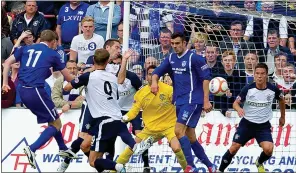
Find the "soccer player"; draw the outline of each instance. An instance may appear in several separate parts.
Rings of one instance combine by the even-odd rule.
[[[279,89],[271,83],[267,82],[268,74],[268,66],[263,63],[258,63],[255,68],[254,78],[255,82],[247,85],[243,88],[241,92],[234,102],[233,107],[237,112],[240,117],[243,117],[240,122],[236,132],[233,138],[233,142],[231,146],[227,152],[223,155],[219,171],[224,172],[224,171],[240,148],[240,147],[245,145],[250,139],[255,138],[260,146],[263,150],[259,158],[256,162],[256,165],[258,169],[258,172],[265,172],[263,164],[266,161],[272,156],[273,148],[274,147],[273,142],[271,131],[271,125],[269,121],[272,119],[272,104],[274,99],[280,100],[279,101],[281,116],[279,120],[279,125],[284,127],[285,121],[285,103],[283,95]],[[242,109],[240,104],[245,103]]]
[[[155,142],[165,137],[166,137],[182,168],[185,170],[187,163],[179,142],[175,134],[174,130],[176,122],[176,111],[175,107],[172,103],[173,88],[170,86],[159,81],[158,84],[159,88],[159,92],[155,95],[150,92],[150,88],[152,81],[152,73],[156,67],[155,65],[152,65],[147,68],[147,72],[146,79],[148,81],[148,85],[145,86],[136,93],[134,97],[134,102],[132,107],[128,113],[122,117],[122,120],[126,122],[133,120],[138,114],[142,110],[143,110],[142,114],[143,122],[145,125],[144,129],[135,136],[136,143],[140,143],[141,141],[146,139],[150,136],[152,136]],[[128,147],[120,155],[117,159],[117,163],[126,164],[130,158],[133,153],[132,148]]]
[[[116,170],[120,172],[125,172],[124,165],[116,163],[110,160],[106,159],[102,159],[102,157],[108,147],[110,140],[112,141],[115,137],[120,136],[122,139],[129,147],[134,148],[135,144],[134,140],[129,132],[125,123],[121,122],[122,115],[117,101],[118,97],[118,84],[121,80],[111,73],[106,71],[106,67],[108,63],[109,57],[110,55],[107,50],[103,49],[99,49],[95,51],[94,60],[94,71],[85,73],[65,86],[64,90],[68,91],[74,88],[78,88],[82,86],[86,86],[86,98],[89,108],[90,113],[94,119],[95,123],[91,128],[89,132],[92,136],[92,140],[91,149],[89,157],[89,162],[92,167],[96,168],[98,172],[102,172],[102,168],[105,168],[109,170]]]
[[[167,73],[168,73],[172,76],[174,92],[173,93],[173,99],[176,105],[177,121],[175,128],[176,135],[180,143],[188,164],[185,172],[195,171],[191,149],[191,147],[195,154],[208,168],[210,172],[215,172],[216,166],[210,162],[204,150],[197,140],[195,132],[195,127],[196,127],[203,108],[205,112],[211,112],[212,106],[209,100],[209,83],[211,78],[209,68],[203,57],[190,51],[186,47],[186,43],[184,34],[178,33],[174,33],[171,37],[171,43],[175,53],[171,53],[153,73],[151,88],[151,92],[157,95],[159,88],[158,81],[160,77]]]
[[[54,47],[56,40],[56,34],[52,31],[46,30],[41,33],[41,43],[27,46],[23,46],[15,50],[14,54],[9,57],[4,63],[3,78],[3,84],[2,89],[7,92],[10,88],[7,84],[8,74],[11,64],[20,61],[20,68],[18,76],[21,85],[20,90],[20,94],[22,101],[27,108],[31,110],[32,113],[36,115],[38,124],[44,123],[48,123],[48,127],[44,130],[36,141],[32,144],[24,148],[24,151],[28,158],[30,164],[34,169],[36,168],[35,151],[45,144],[51,137],[55,138],[58,144],[60,151],[59,155],[63,157],[78,158],[72,151],[68,149],[64,142],[60,129],[62,125],[58,114],[53,102],[44,89],[45,79],[51,75],[50,69],[52,66],[54,71],[61,71],[67,81],[71,81],[74,77],[70,73],[63,63],[61,64],[60,55],[52,49]]]

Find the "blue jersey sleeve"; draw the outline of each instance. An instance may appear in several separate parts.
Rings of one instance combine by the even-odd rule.
[[[86,72],[88,73],[85,73],[81,75],[77,78],[76,78],[73,80],[71,82],[72,87],[76,89],[82,86],[87,86],[89,80],[90,72]]]
[[[127,76],[126,76],[129,80],[130,78],[131,84],[137,91],[141,88],[142,84],[141,80],[139,78],[135,73],[128,71],[127,72]]]
[[[169,57],[165,58],[163,62],[153,71],[152,75],[156,74],[156,76],[157,74],[159,78],[160,77],[167,73],[170,73],[171,75],[171,66],[169,61]]]
[[[15,49],[13,54],[17,63],[18,62],[20,61],[23,54],[23,52],[24,46],[20,47],[15,48]]]
[[[65,64],[63,63],[62,62],[61,57],[56,51],[53,57],[53,61],[52,68],[53,66],[53,71],[60,71],[64,69],[65,68]]]
[[[246,97],[249,89],[249,85],[247,85],[244,87],[243,88],[237,97],[236,100],[239,100],[242,104],[246,99]]]
[[[211,74],[210,69],[207,63],[206,62],[205,58],[204,58],[201,56],[194,54],[191,59],[193,68],[194,69],[196,70],[198,77],[199,77],[203,80],[211,80]]]

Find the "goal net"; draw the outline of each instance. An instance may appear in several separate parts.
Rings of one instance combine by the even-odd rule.
[[[170,45],[170,35],[167,30],[174,32],[181,32],[185,34],[189,49],[201,55],[214,65],[212,73],[217,76],[226,78],[232,92],[232,96],[211,97],[215,110],[200,119],[196,132],[198,140],[204,148],[206,153],[214,164],[220,165],[222,156],[230,146],[237,126],[240,120],[237,115],[232,109],[232,103],[244,85],[253,81],[253,69],[255,63],[264,58],[270,68],[283,68],[287,65],[281,62],[277,64],[273,59],[270,63],[268,57],[279,53],[278,46],[274,53],[263,50],[273,46],[268,43],[267,33],[272,30],[276,30],[276,36],[279,35],[278,42],[273,40],[270,44],[279,44],[288,47],[292,44],[291,40],[295,39],[296,26],[295,13],[295,5],[287,1],[283,2],[261,2],[247,1],[224,2],[217,0],[211,2],[193,1],[161,2],[131,2],[130,26],[131,30],[130,38],[140,44],[141,53],[139,58],[134,58],[129,65],[129,69],[135,72],[145,82],[145,68],[152,64],[159,65],[172,49]],[[296,172],[296,146],[295,111],[292,100],[295,94],[292,89],[292,81],[284,81],[283,87],[286,97],[286,123],[283,128],[279,127],[279,120],[280,114],[277,102],[273,103],[272,135],[275,144],[273,156],[265,164],[265,168],[272,172]],[[165,138],[164,139],[157,142],[149,150],[150,166],[153,172],[178,172],[182,170]],[[232,163],[225,171],[230,172],[257,172],[255,162],[262,150],[253,138],[235,156]],[[128,165],[130,172],[143,172],[143,162],[141,156],[132,156]],[[194,156],[195,163],[201,172],[207,172],[206,167]],[[222,63],[223,59],[228,55],[232,55],[231,51],[235,54],[236,60],[227,59]],[[295,57],[289,52],[286,60],[293,64]],[[223,75],[228,65],[233,74],[229,76]],[[248,54],[256,54],[257,60],[252,55],[246,63],[245,59]],[[162,78],[165,82],[170,83],[169,77]],[[272,81],[278,85],[278,81],[271,77]],[[269,72],[272,77],[273,72]]]

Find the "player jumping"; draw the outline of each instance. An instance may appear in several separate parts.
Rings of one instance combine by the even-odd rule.
[[[211,78],[209,68],[203,57],[190,51],[186,47],[186,43],[184,34],[178,33],[174,33],[171,37],[171,43],[175,53],[171,53],[153,73],[151,88],[151,92],[156,95],[159,90],[158,79],[162,76],[167,73],[171,74],[174,90],[173,94],[176,107],[177,117],[177,122],[175,128],[175,132],[186,158],[188,165],[185,172],[195,171],[191,149],[191,147],[195,154],[208,168],[210,172],[216,172],[216,166],[210,162],[203,148],[199,143],[196,138],[195,130],[203,108],[205,112],[211,112],[212,106],[209,100],[209,83]]]
[[[63,137],[60,131],[62,125],[53,102],[44,89],[45,78],[46,79],[51,75],[50,68],[53,67],[53,71],[61,71],[67,81],[71,81],[74,77],[70,73],[63,63],[61,64],[60,55],[52,49],[54,47],[57,37],[53,31],[49,30],[44,30],[40,35],[41,43],[28,46],[23,46],[15,50],[15,52],[4,62],[3,79],[3,84],[2,88],[6,93],[10,88],[7,83],[8,79],[8,74],[11,64],[20,61],[20,68],[18,76],[21,85],[20,92],[21,99],[24,104],[32,113],[36,115],[38,124],[44,123],[48,123],[48,127],[44,130],[36,141],[32,144],[24,148],[24,151],[28,158],[30,164],[35,170],[36,168],[35,152],[42,146],[53,136],[56,140],[60,151],[59,155],[63,157],[78,158],[64,143]]]
[[[255,138],[260,146],[263,150],[260,155],[259,159],[255,162],[259,172],[265,172],[263,164],[266,161],[272,156],[273,148],[274,147],[273,142],[271,131],[271,125],[269,121],[272,119],[272,104],[274,99],[280,100],[279,101],[281,116],[279,120],[279,125],[284,127],[285,121],[285,103],[282,92],[278,88],[267,81],[268,75],[268,67],[265,63],[260,63],[255,66],[255,71],[254,78],[255,82],[244,87],[239,95],[233,104],[233,108],[237,111],[239,116],[243,117],[240,122],[236,132],[233,138],[233,142],[231,146],[227,152],[223,155],[219,171],[223,172],[231,162],[233,158],[240,148],[240,147],[245,145],[250,139]],[[243,109],[239,104],[244,103]]]

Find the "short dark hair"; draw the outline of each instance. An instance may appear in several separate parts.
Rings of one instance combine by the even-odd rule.
[[[266,74],[268,74],[268,66],[264,63],[259,63],[255,66],[255,70],[258,68],[264,68],[266,70]]]
[[[94,58],[94,63],[98,65],[103,65],[107,63],[105,62],[108,62],[110,56],[109,52],[105,49],[99,49],[95,50],[94,56],[93,60]]]
[[[172,32],[167,28],[162,28],[160,32],[161,33],[170,33],[168,34],[172,35]]]
[[[281,51],[277,53],[274,57],[274,59],[279,58],[281,56],[285,56],[287,60],[288,58],[288,54],[284,52]]]
[[[236,25],[240,24],[242,26],[242,30],[244,30],[244,25],[241,21],[237,20],[234,21],[230,23],[232,24],[230,26]]]
[[[147,69],[147,74],[149,70],[152,69],[156,69],[158,67],[155,65],[150,65]]]
[[[106,41],[104,44],[103,48],[106,49],[106,46],[108,46],[112,47],[116,41],[117,42],[120,44],[119,40],[117,39],[112,38],[107,40]]]
[[[278,31],[273,29],[274,30],[269,30],[267,34],[267,35],[276,34],[279,39],[280,37],[280,35]]]
[[[179,32],[176,32],[171,35],[171,39],[175,39],[179,37],[180,37],[182,41],[186,41],[186,38],[184,34]]]
[[[72,60],[68,60],[67,63],[76,63],[76,61]]]

